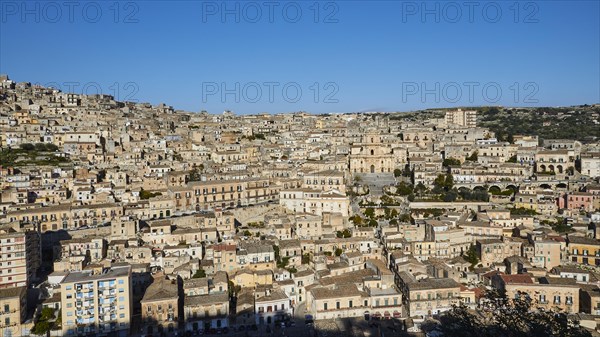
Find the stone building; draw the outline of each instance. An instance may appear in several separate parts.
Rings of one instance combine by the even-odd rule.
[[[152,334],[156,333],[160,335],[166,334],[171,335],[179,329],[179,322],[180,318],[179,307],[179,292],[176,280],[169,280],[160,274],[155,277],[153,282],[147,289],[141,301],[142,319],[147,333]]]
[[[362,136],[360,143],[353,143],[349,157],[350,171],[353,174],[368,173],[392,173],[395,168],[394,151],[390,145],[391,144],[383,143],[381,134],[369,133]]]

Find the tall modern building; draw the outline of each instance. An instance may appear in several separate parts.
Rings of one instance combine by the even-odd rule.
[[[477,125],[477,110],[465,110],[459,109],[452,111],[447,111],[445,116],[446,124],[451,125],[455,125],[470,128],[475,128]]]
[[[40,266],[40,258],[41,254],[40,247],[40,237],[38,232],[33,230],[20,232],[15,230],[11,227],[0,228],[0,288],[8,288],[13,287],[26,286],[35,278],[37,270]]]
[[[131,319],[131,303],[130,299],[131,291],[131,266],[120,266],[99,270],[87,270],[69,273],[61,283],[61,299],[63,336],[128,336]]]
[[[23,336],[22,330],[23,328],[22,323],[25,322],[27,311],[27,287],[23,286],[15,287],[0,289],[0,336]]]

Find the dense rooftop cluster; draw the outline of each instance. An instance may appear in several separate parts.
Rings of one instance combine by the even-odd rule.
[[[171,106],[116,101],[109,95],[80,95],[13,81],[0,76],[0,311],[0,330],[14,336],[53,333],[66,336],[153,335],[271,331],[272,325],[293,327],[295,317],[310,324],[354,316],[369,321],[398,322],[412,332],[461,305],[472,311],[485,305],[487,292],[498,291],[510,301],[526,294],[539,310],[560,310],[593,332],[600,314],[600,181],[600,133],[569,139],[541,139],[535,135],[510,132],[512,125],[503,125],[501,138],[491,128],[479,126],[482,114],[489,124],[489,110],[453,109],[418,115],[360,113],[313,115],[307,113],[250,115],[194,113],[174,110]],[[599,114],[587,116],[586,130],[600,131]],[[550,110],[543,121],[551,126],[556,115]]]

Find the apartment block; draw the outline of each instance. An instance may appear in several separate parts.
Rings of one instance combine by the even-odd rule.
[[[0,229],[0,288],[14,287],[19,286],[27,286],[35,279],[37,270],[40,266],[41,251],[40,244],[40,237],[38,231],[32,231],[18,232],[11,228]]]
[[[27,287],[23,286],[18,287],[4,288],[0,290],[0,334],[3,336],[23,336],[22,325],[25,321],[27,312]]]
[[[64,336],[128,336],[131,322],[131,266],[114,266],[111,268],[107,268],[69,273],[61,283],[62,331]]]

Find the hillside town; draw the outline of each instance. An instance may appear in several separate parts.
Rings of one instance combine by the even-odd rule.
[[[108,95],[82,95],[11,80],[5,75],[0,76],[0,336],[190,336],[207,335],[252,336],[401,336],[422,333],[427,325],[459,305],[475,312],[485,304],[485,292],[500,291],[509,299],[524,295],[539,308],[561,311],[594,336],[600,329],[600,106],[586,113],[597,133],[576,139],[543,139],[533,134],[511,134],[508,139],[479,124],[482,112],[475,108],[439,109],[429,113],[343,113],[315,115],[306,112],[248,115],[226,111],[221,114],[183,112],[165,104],[121,102]],[[558,123],[570,113],[553,117]]]

